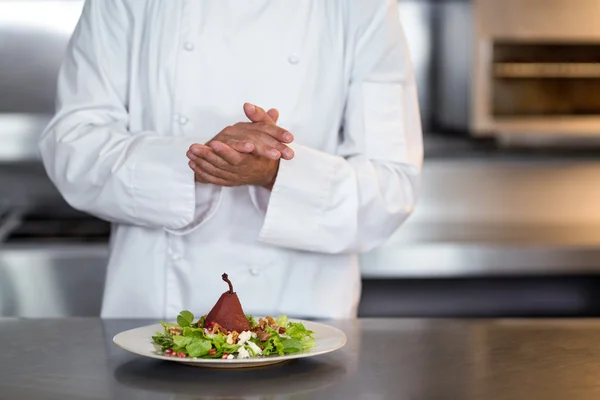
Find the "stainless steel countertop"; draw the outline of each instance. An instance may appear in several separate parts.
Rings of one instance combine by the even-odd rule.
[[[24,320],[0,319],[0,340],[3,346],[0,362],[0,399],[199,399],[222,398],[251,399],[466,399],[504,400],[521,399],[593,399],[600,395],[600,320],[375,320],[338,321],[331,323],[347,332],[349,341],[345,348],[329,355],[268,368],[239,371],[225,371],[200,369],[132,356],[112,344],[110,339],[118,332],[151,322],[90,319]]]

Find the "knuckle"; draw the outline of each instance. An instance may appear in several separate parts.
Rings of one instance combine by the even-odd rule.
[[[231,135],[235,131],[235,127],[233,126],[226,126],[222,131],[223,134],[227,135]]]
[[[259,131],[258,133],[257,131],[257,136],[260,141],[264,143],[270,143],[273,138],[266,132],[264,131]]]
[[[252,140],[252,136],[251,138],[248,134],[243,134],[237,139],[239,139],[236,143],[236,145],[241,146],[243,146],[243,143],[247,142],[249,143],[253,143],[257,140]]]

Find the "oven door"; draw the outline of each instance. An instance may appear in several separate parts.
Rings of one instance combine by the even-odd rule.
[[[51,214],[31,211],[21,212],[14,210],[6,214],[0,226],[4,227],[4,237],[0,244],[0,317],[50,318],[55,317],[86,317],[99,316],[104,286],[108,253],[107,241],[110,231],[110,224],[86,215],[71,211],[62,213],[54,209]]]
[[[490,114],[494,130],[503,131],[582,134],[600,135],[600,91],[600,43],[566,43],[495,41],[492,47],[492,63],[489,71],[490,91],[488,98]]]

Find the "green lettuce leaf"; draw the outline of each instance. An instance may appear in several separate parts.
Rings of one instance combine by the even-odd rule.
[[[193,337],[179,336],[174,336],[173,339],[174,345],[178,347],[185,347],[191,343],[194,339]]]
[[[200,357],[208,354],[212,347],[211,341],[198,338],[194,338],[191,343],[189,343],[186,347],[187,352],[190,357]]]
[[[282,339],[281,342],[283,346],[283,351],[285,354],[301,352],[303,350],[303,346],[302,344],[299,340],[295,339]]]
[[[289,320],[286,315],[279,316],[276,320],[277,325],[281,327],[287,327]]]
[[[183,330],[182,334],[183,336],[188,337],[201,338],[206,339],[206,336],[204,332],[204,329],[202,328],[185,327]]]
[[[251,327],[257,326],[256,325],[257,323],[255,319],[252,315],[246,315],[246,319],[247,318],[249,322]]]
[[[187,327],[191,326],[193,322],[194,316],[190,311],[184,310],[185,311],[181,311],[177,318],[177,322],[180,327]]]

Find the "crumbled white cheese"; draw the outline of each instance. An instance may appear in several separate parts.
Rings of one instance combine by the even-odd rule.
[[[252,350],[256,355],[262,355],[262,351],[260,347],[253,342],[248,342],[247,344]]]
[[[227,344],[232,345],[234,344],[233,337],[232,333],[230,333],[227,335],[226,342]]]
[[[240,346],[238,350],[237,349],[238,357],[239,359],[250,358],[251,356],[244,346]]]
[[[226,359],[230,360],[235,358],[234,357],[232,354],[231,354],[229,354]]]
[[[240,345],[244,345],[252,336],[252,333],[249,331],[243,331],[239,336],[237,345],[238,344]]]
[[[257,336],[258,335],[254,332],[251,332],[252,338],[256,338]]]
[[[214,338],[214,337],[218,335],[211,333],[208,329],[204,329],[205,336],[210,339]]]

